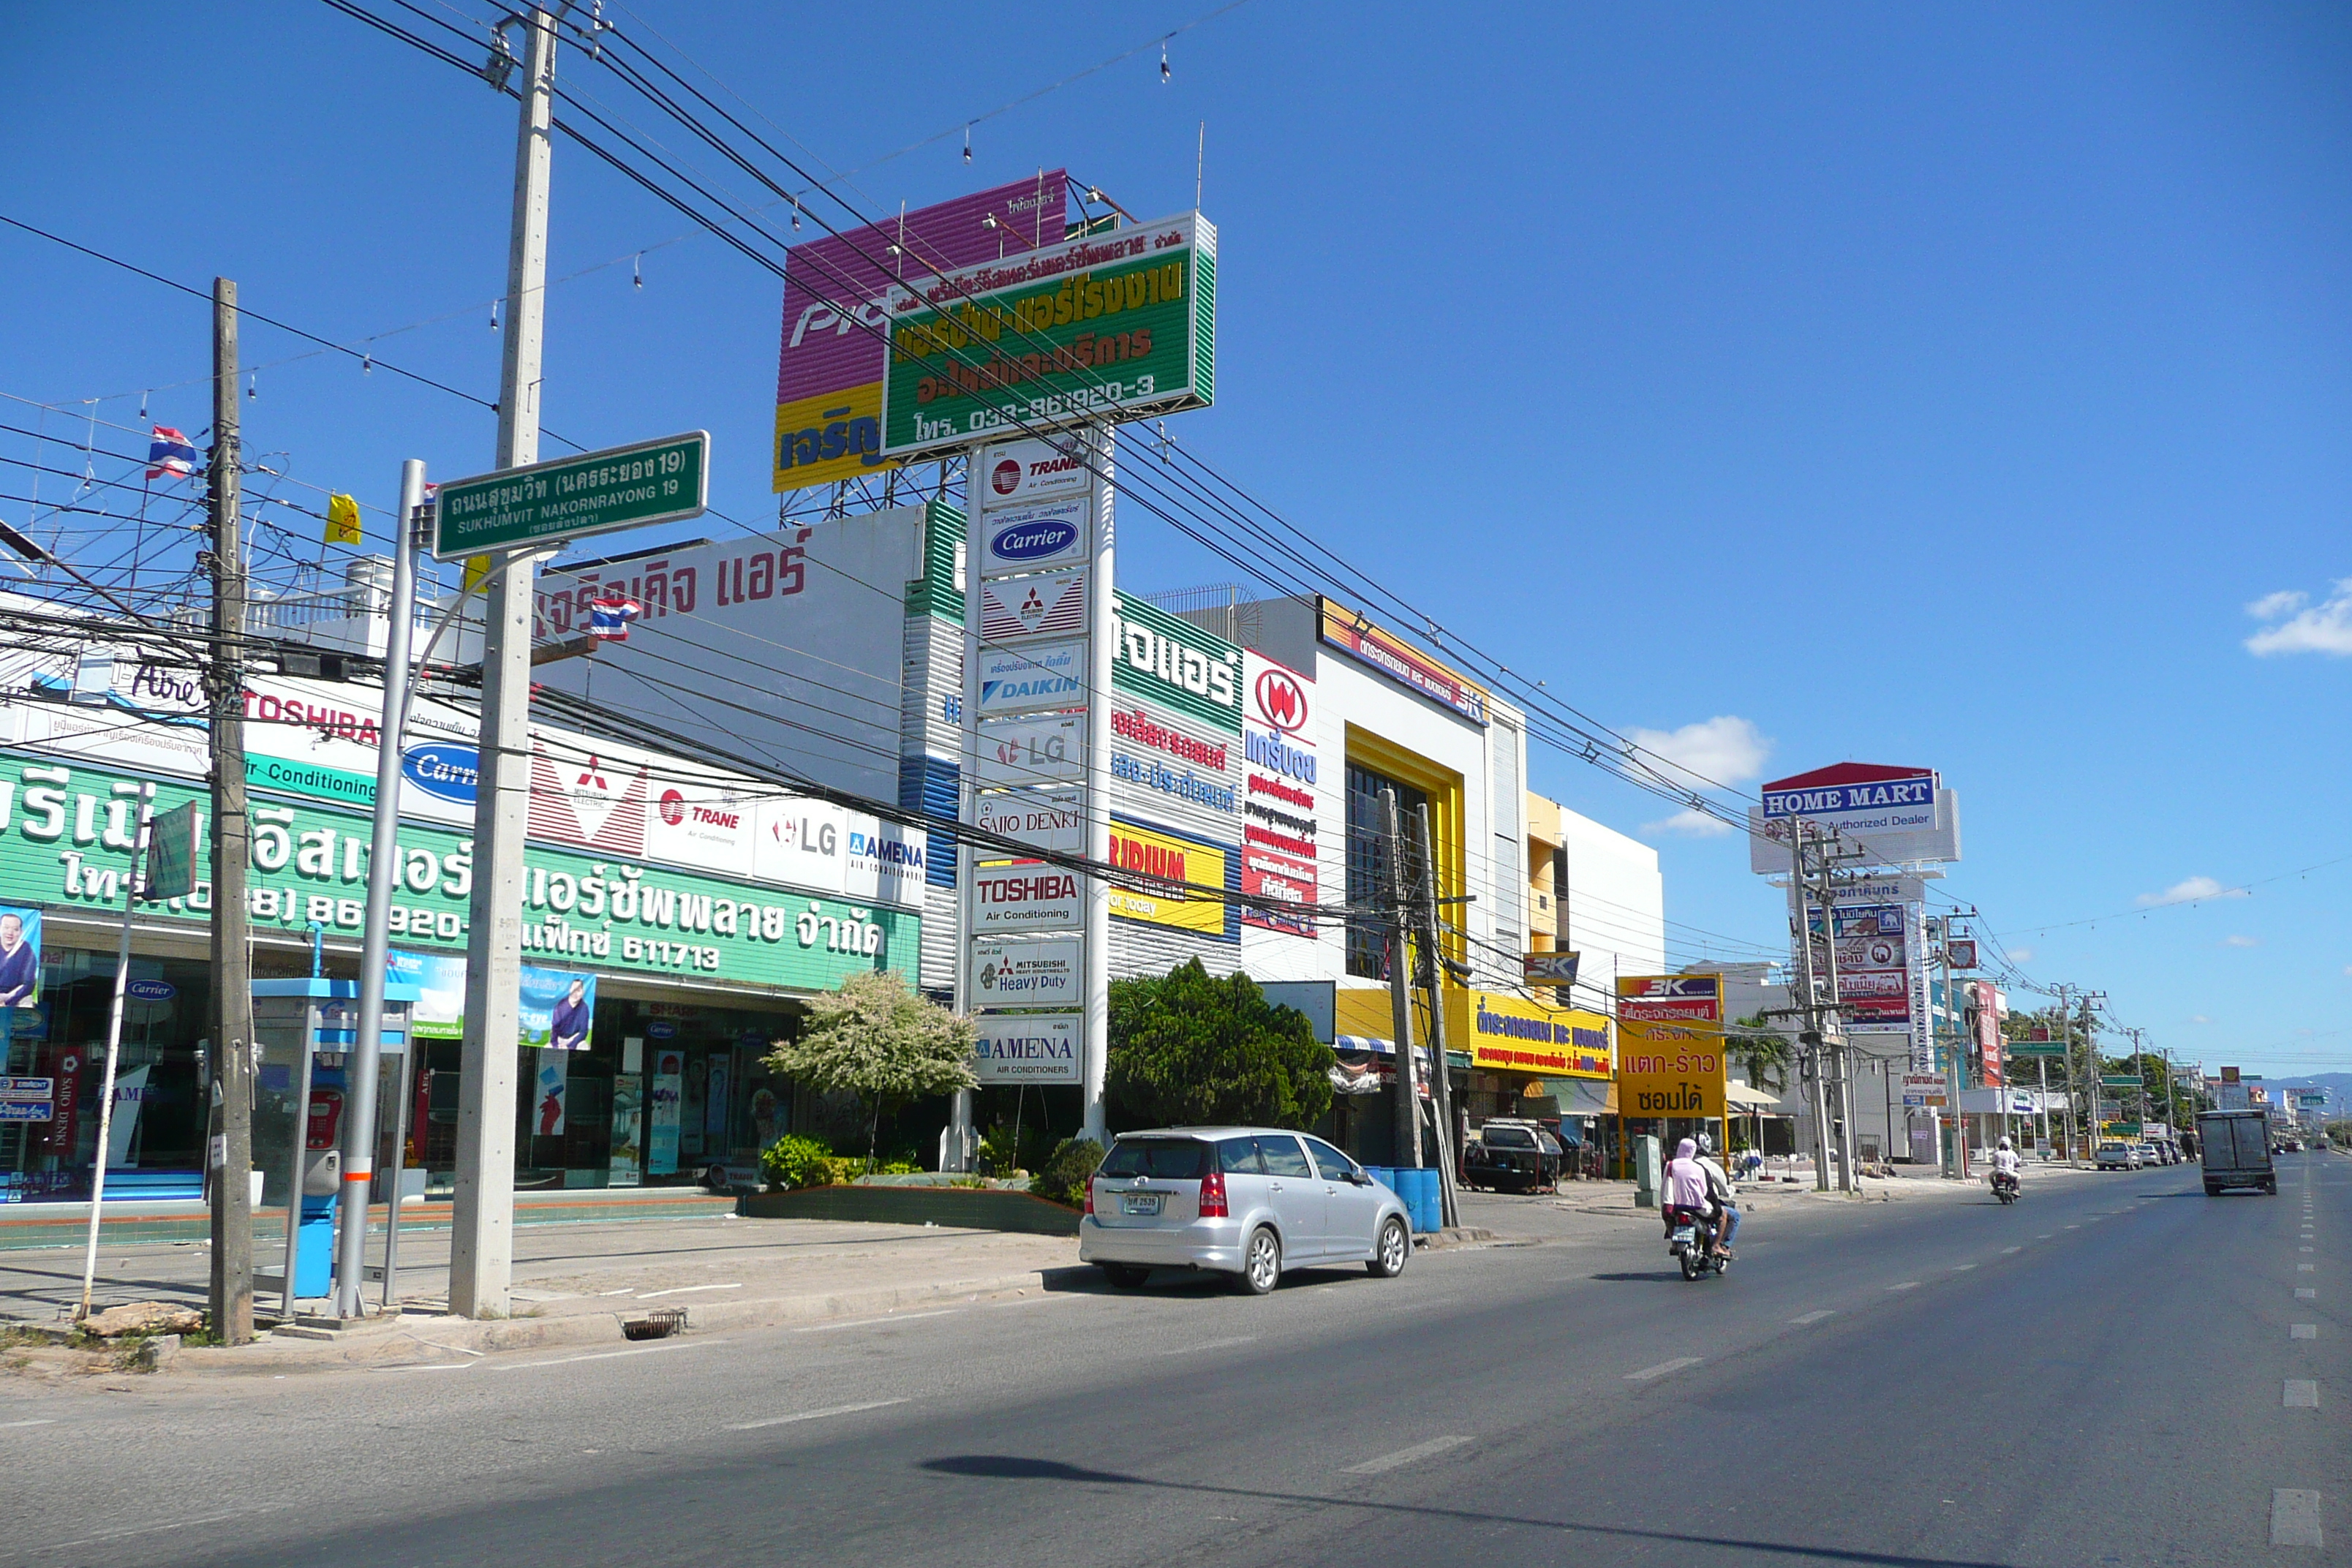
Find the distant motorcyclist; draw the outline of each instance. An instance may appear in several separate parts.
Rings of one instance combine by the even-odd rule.
[[[1991,1172],[1989,1180],[1997,1188],[2005,1177],[2011,1184],[2021,1185],[2021,1173],[2022,1163],[2008,1137],[2004,1136],[1999,1140],[1997,1147],[1991,1156]]]
[[[1740,1215],[1727,1173],[1715,1158],[1712,1135],[1703,1130],[1696,1137],[1696,1158],[1707,1179],[1709,1218],[1715,1232],[1715,1250],[1727,1258],[1733,1256],[1732,1245],[1740,1223]]]
[[[1669,1238],[1678,1224],[1706,1225],[1708,1218],[1708,1175],[1706,1166],[1698,1160],[1696,1141],[1686,1137],[1679,1142],[1675,1157],[1667,1163],[1663,1173],[1662,1211]]]

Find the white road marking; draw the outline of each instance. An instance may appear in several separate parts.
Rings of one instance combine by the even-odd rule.
[[[950,1315],[961,1309],[947,1309],[919,1312],[903,1313],[884,1317],[809,1326],[793,1331],[801,1333],[833,1331],[880,1325]]]
[[[721,1289],[744,1288],[741,1282],[707,1284],[689,1287],[672,1288],[645,1294],[636,1299],[640,1300],[651,1300],[671,1295]]]
[[[2310,1246],[2299,1247],[2299,1252],[2305,1254],[2313,1253],[2315,1249]]]
[[[1816,1310],[1789,1321],[1792,1325],[1806,1326],[1837,1314],[1832,1310]]]
[[[1673,1359],[1625,1375],[1625,1381],[1649,1381],[1689,1366],[1698,1364],[1702,1358],[1685,1356]]]
[[[2313,1323],[2293,1323],[2290,1330],[2291,1340],[2316,1340],[2316,1325]]]
[[[2315,1300],[2316,1292],[2315,1288],[2296,1288],[2294,1294],[2298,1300]]]
[[[1921,1282],[1915,1280],[1899,1283],[1887,1288],[1889,1292],[1897,1292],[1917,1288]]]
[[[2010,1255],[2017,1253],[2021,1250],[2021,1247],[2014,1246],[2002,1249],[2004,1255]]]
[[[2080,1225],[2067,1225],[2063,1228],[2070,1230],[2082,1228]]]
[[[14,1429],[57,1424],[56,1418],[34,1418],[0,1423],[0,1429]]]
[[[1969,1264],[1953,1266],[1953,1271],[1969,1271],[1979,1266],[1970,1262]]]
[[[1157,1352],[1162,1356],[1174,1356],[1233,1347],[1255,1342],[1258,1336],[1234,1336],[1212,1340],[1192,1345],[1180,1347]]]
[[[478,1363],[471,1362],[459,1362],[438,1363],[414,1363],[378,1367],[372,1369],[379,1372],[396,1373],[432,1372],[470,1370]]]
[[[2318,1384],[2315,1380],[2290,1379],[2284,1381],[2283,1390],[2283,1406],[2287,1407],[2317,1409],[2319,1404]]]
[[[724,1339],[650,1345],[617,1351],[587,1353],[512,1364],[492,1364],[491,1370],[509,1372],[578,1363],[713,1347],[730,1342]]]
[[[2273,1495],[2270,1542],[2273,1546],[2323,1548],[2321,1495],[2317,1490],[2295,1489],[2274,1489]]]
[[[902,1405],[908,1402],[905,1397],[851,1404],[730,1425],[727,1429],[737,1431],[751,1430],[798,1423]]]
[[[2308,1272],[2315,1272],[2315,1265],[2309,1263],[2302,1263],[2297,1265],[2298,1271]]]
[[[1473,1441],[1468,1436],[1449,1435],[1436,1437],[1417,1445],[1344,1468],[1343,1474],[1375,1475],[1450,1450]]]

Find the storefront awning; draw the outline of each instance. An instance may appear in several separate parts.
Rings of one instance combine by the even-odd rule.
[[[1727,1102],[1738,1113],[1746,1114],[1757,1112],[1778,1113],[1780,1102],[1777,1097],[1739,1083],[1726,1083],[1725,1090]]]

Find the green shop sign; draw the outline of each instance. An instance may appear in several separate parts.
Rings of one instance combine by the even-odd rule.
[[[1204,721],[1226,731],[1239,734],[1243,710],[1244,663],[1240,647],[1207,630],[1122,592],[1114,596],[1118,632],[1113,655],[1114,690],[1150,700]]]
[[[894,290],[889,301],[890,342],[883,405],[883,452],[900,457],[1099,418],[1138,418],[1208,405],[1213,399],[1215,227],[1192,214],[1083,237]]]
[[[914,913],[535,844],[527,846],[522,886],[523,953],[617,973],[677,974],[720,984],[804,991],[831,989],[850,973],[889,967],[914,978],[921,921]],[[0,752],[0,903],[37,904],[66,914],[121,910],[136,827],[141,780],[135,773]],[[371,834],[367,814],[257,794],[251,797],[249,907],[257,936],[305,937],[311,922],[342,937],[362,935]],[[471,837],[451,829],[403,822],[396,837],[399,866],[388,935],[401,945],[463,949],[467,943],[473,867]],[[195,892],[152,908],[152,918],[204,925],[211,910],[209,826],[199,826]],[[159,814],[191,802],[208,812],[208,793],[184,782],[157,779],[154,806]]]

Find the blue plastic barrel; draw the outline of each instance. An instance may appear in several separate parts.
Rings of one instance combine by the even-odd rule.
[[[1409,1168],[1399,1171],[1409,1190],[1402,1194],[1405,1197],[1414,1231],[1418,1234],[1434,1234],[1442,1226],[1442,1207],[1438,1173],[1433,1169]]]
[[[1393,1170],[1388,1167],[1368,1165],[1363,1167],[1367,1174],[1374,1181],[1388,1188],[1391,1192],[1395,1191],[1396,1184]]]

